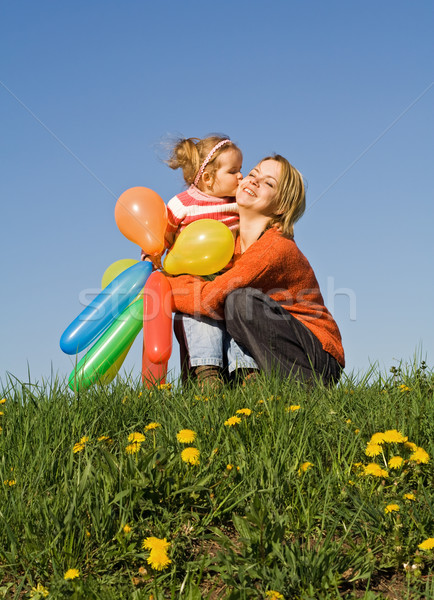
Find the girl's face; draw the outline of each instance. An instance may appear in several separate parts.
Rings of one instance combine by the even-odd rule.
[[[279,162],[271,159],[262,162],[252,169],[250,173],[243,179],[239,185],[236,197],[237,204],[241,207],[246,208],[265,216],[274,216],[276,207],[275,203],[281,171],[281,166]]]
[[[238,185],[242,178],[241,170],[242,166],[242,154],[238,149],[230,148],[221,153],[221,154],[218,158],[218,163],[219,165],[214,175],[212,182],[211,194],[216,197],[235,197]]]

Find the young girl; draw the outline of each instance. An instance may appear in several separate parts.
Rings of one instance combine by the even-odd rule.
[[[195,138],[181,139],[174,146],[167,164],[173,169],[182,168],[185,182],[190,186],[187,190],[176,195],[167,203],[168,223],[165,238],[166,249],[171,247],[181,231],[192,222],[205,218],[218,220],[224,223],[234,232],[238,227],[238,207],[234,199],[239,182],[242,178],[241,170],[242,164],[242,154],[240,150],[229,138],[215,135],[201,139]],[[153,262],[159,264],[160,257],[152,257]],[[147,255],[142,251],[141,260],[147,259]]]

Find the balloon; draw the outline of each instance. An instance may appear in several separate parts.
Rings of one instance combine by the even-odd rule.
[[[115,211],[115,219],[118,227],[122,234],[131,241],[137,244],[148,254],[153,255],[161,253],[164,248],[164,236],[167,225],[167,209],[162,199],[157,193],[150,189],[143,187],[134,187],[125,191],[119,198],[116,204]]]
[[[167,362],[171,356],[172,348],[172,298],[171,287],[167,278],[163,273],[156,271],[150,275],[145,286],[143,295],[144,303],[143,325],[144,329],[144,337],[147,356],[150,362],[159,364]]]
[[[102,379],[104,375],[120,357],[131,345],[139,332],[142,328],[143,318],[143,300],[138,300],[131,305],[127,307],[124,311],[110,326],[80,361],[69,377],[69,387],[73,390],[80,390],[87,389],[95,382]]]
[[[131,343],[113,364],[100,379],[100,383],[103,385],[107,385],[112,382],[118,373],[132,345],[133,341]]]
[[[142,365],[142,380],[144,384],[148,388],[155,386],[157,384],[164,384],[166,380],[167,370],[167,363],[161,363],[157,364],[150,361],[146,353],[145,342],[143,346]]]
[[[68,354],[76,354],[91,344],[128,305],[138,294],[142,289],[148,277],[152,271],[152,263],[143,261],[130,267],[119,275],[86,307],[66,329],[61,337],[60,346],[63,351]]]
[[[187,273],[195,275],[207,275],[217,272],[225,267],[232,257],[234,250],[234,238],[228,227],[221,222],[211,219],[202,219],[192,223],[182,230],[171,250],[165,257],[163,267],[166,272],[172,275]]]
[[[111,264],[105,271],[102,278],[101,285],[102,290],[113,281],[117,276],[128,268],[139,262],[138,260],[132,259],[121,259]]]

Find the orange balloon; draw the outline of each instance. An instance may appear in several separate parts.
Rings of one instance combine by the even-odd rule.
[[[134,187],[125,191],[119,198],[116,204],[115,211],[115,217],[116,223],[119,229],[124,236],[131,241],[139,245],[147,254],[154,255],[161,253],[164,248],[164,237],[167,225],[167,210],[163,200],[158,194],[149,188],[141,187]]]
[[[159,271],[155,271],[149,277],[143,290],[144,305],[143,326],[145,345],[144,349],[150,362],[156,364],[167,363],[172,353],[172,295],[170,283],[165,275]]]

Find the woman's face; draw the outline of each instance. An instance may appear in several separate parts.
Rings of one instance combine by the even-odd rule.
[[[277,193],[279,180],[281,173],[281,166],[279,162],[270,159],[261,162],[255,167],[250,172],[239,184],[236,196],[237,203],[240,207],[251,210],[265,216],[273,216],[275,209],[275,201]]]

